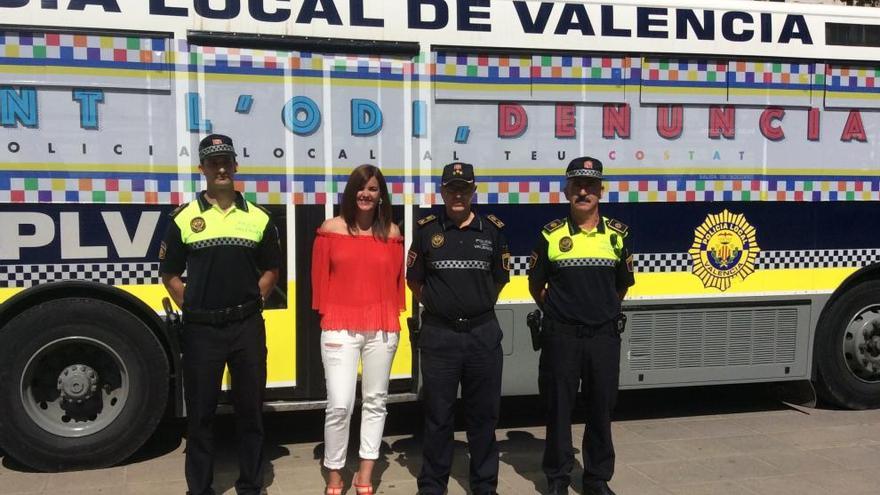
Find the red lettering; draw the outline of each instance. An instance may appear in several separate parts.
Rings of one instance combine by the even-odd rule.
[[[779,141],[785,138],[784,132],[781,125],[778,126],[774,126],[774,121],[781,121],[785,115],[785,110],[778,107],[767,107],[762,113],[759,120],[759,127],[762,134],[768,139],[772,141]]]
[[[629,105],[625,104],[615,105],[606,103],[603,107],[603,138],[610,139],[617,137],[628,139],[630,136],[630,118],[631,114]]]
[[[657,107],[657,129],[658,135],[666,139],[677,139],[681,134],[683,130],[683,105],[662,105]]]
[[[735,139],[735,107],[728,105],[724,107],[718,106],[710,106],[709,111],[709,122],[708,137],[712,139],[718,139],[723,136],[724,138],[731,139]]]
[[[526,130],[528,126],[528,117],[524,108],[520,104],[507,103],[498,105],[498,136],[501,138],[516,138],[521,136]]]
[[[810,108],[808,112],[808,121],[807,136],[808,140],[813,141],[819,141],[820,137],[820,112],[819,108]]]
[[[558,138],[572,138],[576,137],[576,133],[575,122],[576,124],[575,107],[573,104],[557,104],[555,108],[556,109],[555,116],[555,136]]]
[[[841,141],[845,142],[849,142],[854,139],[860,142],[866,142],[867,139],[865,130],[859,110],[851,110],[844,126],[844,129],[841,135]]]

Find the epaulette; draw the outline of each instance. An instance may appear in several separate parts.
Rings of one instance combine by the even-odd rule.
[[[169,218],[174,218],[189,205],[189,203],[185,203],[181,205],[180,205],[173,210],[173,211],[168,214]]]
[[[607,218],[606,221],[606,225],[611,229],[618,233],[622,236],[626,235],[629,227],[621,222],[615,219]]]
[[[437,220],[437,216],[433,214],[431,214],[417,221],[417,223],[419,227],[423,227],[428,224],[435,220]]]
[[[548,233],[548,234],[562,227],[566,223],[560,219],[556,219],[547,224],[543,228],[544,232]]]
[[[487,216],[486,214],[486,219],[495,225],[498,229],[502,229],[505,225],[498,217],[493,214],[488,214]]]

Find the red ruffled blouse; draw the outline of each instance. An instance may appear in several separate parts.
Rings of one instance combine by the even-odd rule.
[[[374,331],[400,332],[399,313],[405,309],[403,258],[403,237],[393,238],[383,241],[370,236],[355,236],[318,230],[313,249],[312,272],[312,307],[321,314],[321,329],[326,330]]]

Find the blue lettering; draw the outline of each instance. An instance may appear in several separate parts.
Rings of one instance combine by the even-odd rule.
[[[580,4],[564,4],[560,19],[553,34],[565,35],[572,29],[578,29],[584,35],[594,35],[595,33],[588,16],[585,6]]]
[[[284,22],[288,20],[290,16],[290,10],[278,8],[275,12],[270,13],[266,11],[263,4],[263,0],[249,0],[249,10],[251,17],[258,21],[267,22]]]
[[[17,8],[26,6],[29,2],[29,0],[0,0],[0,7],[7,8]]]
[[[768,43],[772,43],[772,15],[769,13],[763,13],[760,15],[761,23],[761,42]]]
[[[150,0],[150,14],[154,15],[177,16],[184,17],[188,16],[188,9],[184,7],[170,7],[165,4],[166,0]]]
[[[295,22],[301,24],[310,24],[315,19],[326,19],[328,24],[333,25],[342,25],[342,21],[338,11],[332,0],[305,0]],[[320,2],[322,10],[317,10],[317,4]]]
[[[408,0],[408,27],[411,29],[431,29],[433,30],[445,28],[448,23],[449,13],[447,3],[443,0]],[[432,6],[434,9],[434,19],[429,21],[422,18],[422,6]]]
[[[687,9],[676,9],[676,39],[688,39],[687,30],[689,25],[696,39],[709,41],[715,39],[715,19],[713,10],[707,10],[703,11],[703,19],[702,24],[693,10]]]
[[[419,138],[427,136],[427,106],[425,101],[417,100],[412,103],[413,122],[412,137]]]
[[[190,132],[195,133],[203,132],[204,133],[210,133],[213,128],[211,121],[207,119],[203,120],[201,119],[200,106],[200,97],[198,93],[187,93],[187,118],[188,128]]]
[[[379,27],[384,27],[384,19],[368,18],[364,16],[364,9],[363,0],[350,0],[351,21],[350,22],[352,26]]]
[[[631,30],[629,29],[616,28],[614,25],[614,7],[611,5],[601,5],[602,25],[602,35],[610,37],[631,37]]]
[[[0,125],[7,127],[17,127],[18,123],[29,128],[37,128],[39,124],[38,110],[37,93],[35,88],[21,88],[19,93],[12,88],[6,85],[5,87],[0,87]]]
[[[482,24],[473,22],[474,19],[489,19],[491,14],[487,11],[479,11],[473,9],[479,7],[490,7],[490,0],[457,0],[457,26],[460,31],[480,31],[487,32],[492,30],[490,24]]]
[[[58,1],[56,0],[42,0],[41,6],[44,9],[58,10]]]
[[[116,0],[71,0],[68,6],[68,10],[84,10],[86,6],[93,5],[102,7],[105,12],[121,12]]]
[[[80,106],[80,124],[82,129],[97,130],[99,127],[98,104],[104,102],[104,94],[103,90],[97,89],[74,89],[72,96],[73,100],[79,102]]]
[[[210,19],[232,19],[236,17],[240,14],[240,0],[225,0],[225,8],[218,10],[211,8],[209,0],[196,0],[194,4],[196,12],[199,16]]]
[[[745,26],[751,25],[754,21],[752,16],[746,12],[736,11],[731,11],[723,14],[721,22],[722,26],[722,36],[729,41],[742,42],[750,41],[754,35],[753,29],[745,29]],[[737,32],[735,25],[736,21],[742,21],[743,27],[741,31]]]
[[[533,20],[526,1],[514,1],[513,3],[524,33],[539,34],[543,33],[545,29],[554,4],[551,2],[541,2],[537,14]]]
[[[374,135],[381,130],[383,123],[382,112],[376,103],[370,100],[356,98],[351,100],[351,135],[361,137]]]
[[[665,8],[637,7],[637,37],[644,38],[668,38],[668,33],[665,29],[655,31],[650,28],[657,27],[667,28],[667,21],[666,17],[669,10]],[[662,16],[662,18],[656,18],[653,16]]]
[[[793,38],[797,38],[801,40],[803,44],[812,45],[813,43],[809,29],[804,17],[801,15],[787,15],[779,40],[780,43],[789,43]]]
[[[313,100],[304,96],[298,96],[291,99],[282,109],[282,121],[285,127],[297,135],[304,136],[308,136],[317,131],[321,124],[321,114],[319,108]]]

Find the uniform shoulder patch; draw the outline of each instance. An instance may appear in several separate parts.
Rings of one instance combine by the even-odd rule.
[[[180,205],[173,210],[173,211],[168,214],[169,218],[174,218],[181,212],[189,205],[189,203],[185,203],[181,205]]]
[[[428,224],[437,219],[437,215],[431,214],[417,221],[417,223],[419,227],[423,227]]]
[[[606,225],[611,229],[617,232],[622,236],[626,236],[629,227],[621,222],[615,219],[607,218],[606,221]]]
[[[505,225],[498,217],[493,214],[490,214],[486,215],[487,220],[494,224],[496,227],[500,229],[504,227]]]
[[[565,221],[557,219],[550,222],[543,227],[544,232],[548,233],[548,234],[560,228],[564,225]]]

